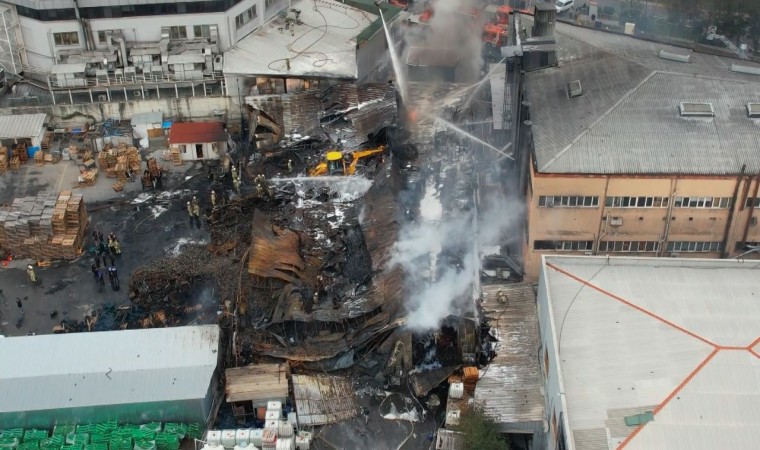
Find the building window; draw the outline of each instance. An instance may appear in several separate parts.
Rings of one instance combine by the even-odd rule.
[[[760,197],[756,198],[748,197],[745,203],[745,207],[749,208],[750,207],[759,208],[760,206]]]
[[[246,10],[235,18],[236,30],[240,29],[247,24],[257,17],[256,4],[250,8]]]
[[[591,251],[593,247],[593,241],[564,241],[542,240],[535,240],[533,246],[534,250],[543,250],[566,251]]]
[[[689,241],[675,241],[667,243],[667,252],[717,252],[723,250],[722,242],[711,242]]]
[[[598,207],[599,203],[599,196],[539,196],[539,200],[538,207]]]
[[[184,26],[173,26],[171,27],[170,28],[170,39],[186,39],[187,37],[187,28]]]
[[[168,1],[161,3],[152,3],[117,6],[100,6],[79,8],[81,17],[87,19],[117,18],[126,17],[149,16],[181,14],[204,13],[210,13],[223,12],[228,10],[241,2],[243,0],[203,0],[205,1],[172,2]],[[73,8],[72,7],[69,19],[76,19]],[[62,17],[56,20],[63,20]]]
[[[62,46],[79,45],[79,37],[78,32],[65,32],[61,33],[53,33],[55,45],[58,46]]]
[[[657,252],[659,249],[659,242],[655,241],[600,241],[598,252]]]
[[[731,203],[731,197],[676,197],[674,201],[674,207],[679,208],[702,208],[725,209],[729,208]]]
[[[115,34],[119,33],[119,30],[101,30],[97,32],[98,40],[99,43],[108,43],[108,40],[109,34]]]
[[[265,0],[265,8],[268,9],[279,3],[280,3],[281,0]]]
[[[669,197],[636,197],[614,196],[605,198],[605,207],[624,208],[666,208],[669,204]]]
[[[748,251],[752,249],[760,246],[760,242],[754,241],[746,241],[748,242],[737,241],[736,243],[735,250],[738,251]]]
[[[210,38],[210,26],[208,25],[196,25],[193,27],[194,31],[194,37],[197,38]]]

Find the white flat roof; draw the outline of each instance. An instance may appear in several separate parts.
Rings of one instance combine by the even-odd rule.
[[[214,325],[180,327],[15,337],[0,339],[0,361],[4,361],[0,374],[0,414],[22,411],[51,410],[108,405],[144,403],[205,398],[217,366],[219,346],[219,327]]]
[[[290,30],[285,30],[285,20],[277,16],[241,41],[234,47],[225,53],[223,70],[225,75],[252,75],[357,78],[356,37],[375,20],[378,16],[333,0],[322,0],[315,2],[302,0],[293,3],[290,8],[302,11],[299,20],[304,24],[295,26],[295,32],[292,36]],[[286,68],[289,57],[290,69]]]
[[[614,448],[686,450],[726,448],[756,448],[760,429],[760,262],[750,261],[659,258],[625,258],[544,256],[541,283],[546,289],[549,308],[553,316],[553,332],[559,355],[561,391],[565,394],[568,449],[591,450]],[[653,420],[642,426],[627,426],[624,417],[653,412]]]
[[[0,139],[6,139],[29,138],[40,136],[44,123],[47,118],[47,114],[43,113],[27,114],[8,115],[0,116]]]
[[[51,73],[54,74],[83,73],[84,73],[86,68],[86,63],[72,63],[70,64],[58,64],[54,65],[51,69]]]

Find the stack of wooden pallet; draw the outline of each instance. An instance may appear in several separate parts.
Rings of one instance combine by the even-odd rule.
[[[93,186],[97,180],[98,172],[97,168],[86,170],[80,170],[80,179],[78,182],[78,186],[81,187]]]
[[[28,159],[27,147],[26,143],[21,143],[17,144],[13,151],[13,157],[17,157],[21,163],[25,163]]]
[[[74,259],[80,255],[87,222],[87,217],[82,195],[67,191],[60,193],[43,193],[35,197],[16,198],[10,207],[0,208],[0,247],[17,257],[32,258],[39,260],[66,259]]]
[[[8,169],[8,155],[7,148],[5,147],[1,147],[0,150],[0,174],[5,173]]]
[[[50,149],[50,144],[52,139],[53,133],[49,132],[46,132],[41,142],[40,148],[44,151],[49,151]]]
[[[34,156],[34,160],[35,166],[39,167],[44,165],[44,152],[40,150],[39,150],[35,152]]]
[[[176,148],[171,150],[171,159],[174,165],[182,165],[183,163],[181,156],[180,150]]]
[[[132,170],[132,172],[138,173],[141,168],[141,160],[139,152],[136,147],[129,147],[126,152],[127,160],[128,167]]]
[[[20,164],[21,162],[18,156],[13,156],[10,161],[10,169],[13,171],[18,171],[20,168]]]

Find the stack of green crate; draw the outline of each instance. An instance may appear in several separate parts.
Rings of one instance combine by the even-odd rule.
[[[85,444],[84,450],[109,450],[108,448],[108,444],[106,443],[91,443],[86,445]]]
[[[195,439],[201,439],[202,437],[202,431],[200,425],[197,423],[192,423],[188,425],[186,435],[188,438]]]
[[[60,449],[64,443],[64,436],[59,434],[60,435],[53,435],[52,437],[44,439],[39,441],[39,445],[40,449],[45,450],[60,450]]]
[[[68,444],[70,445],[65,445],[61,447],[61,450],[84,450],[84,445],[86,444]]]
[[[95,429],[95,425],[91,424],[81,424],[76,426],[76,430],[74,430],[78,433],[87,433],[91,435],[94,433]]]
[[[153,431],[154,432],[160,432],[162,429],[162,424],[159,422],[151,422],[144,424],[140,425],[140,429]]]
[[[39,441],[29,441],[31,442],[26,442],[20,443],[17,445],[16,450],[38,450],[40,449],[39,445]]]
[[[157,450],[179,450],[179,439],[176,434],[172,433],[161,432],[156,434],[155,442]]]
[[[184,439],[187,433],[188,427],[187,425],[179,423],[164,423],[164,432],[175,434],[179,437],[180,440]]]
[[[155,440],[136,440],[134,446],[133,450],[156,450],[156,444]]]
[[[55,425],[53,431],[53,436],[67,436],[72,433],[76,431],[76,426],[72,425]]]
[[[135,441],[142,440],[154,440],[155,438],[156,432],[148,429],[137,429],[135,430],[131,430],[131,436]]]
[[[16,428],[12,429],[8,429],[0,430],[0,449],[6,450],[15,449],[19,445],[24,434],[24,430],[21,428]]]
[[[47,430],[32,429],[28,429],[24,432],[23,439],[24,443],[34,442],[38,442],[49,437]]]

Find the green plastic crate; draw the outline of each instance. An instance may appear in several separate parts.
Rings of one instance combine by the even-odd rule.
[[[0,436],[21,439],[24,435],[24,429],[22,428],[14,428],[10,429],[4,429],[0,432]]]
[[[56,425],[53,430],[53,436],[59,435],[64,436],[66,436],[76,431],[76,426],[72,425]]]

